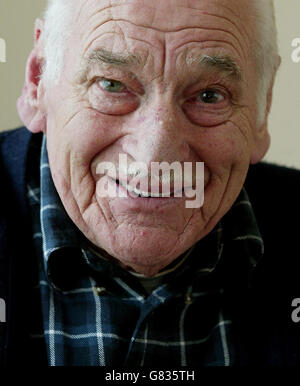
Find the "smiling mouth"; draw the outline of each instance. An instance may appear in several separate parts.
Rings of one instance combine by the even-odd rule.
[[[149,192],[146,192],[137,188],[138,187],[133,187],[126,183],[118,179],[114,181],[117,185],[122,187],[127,190],[130,194],[137,197],[146,198],[173,198],[174,196],[174,192],[172,192],[169,188],[169,191],[160,193]],[[182,194],[182,189],[180,191]]]

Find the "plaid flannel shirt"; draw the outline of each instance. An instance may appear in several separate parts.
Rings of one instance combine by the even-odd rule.
[[[33,233],[38,267],[37,282],[33,284],[34,313],[31,338],[37,354],[46,346],[48,365],[139,366],[234,366],[239,353],[236,345],[235,326],[232,320],[231,307],[226,299],[226,283],[236,281],[237,292],[251,286],[251,274],[263,254],[263,244],[246,191],[242,190],[236,202],[211,233],[196,244],[184,263],[165,277],[163,281],[152,293],[148,294],[137,278],[114,263],[100,258],[90,250],[87,241],[72,222],[66,213],[52,181],[44,136],[40,159],[37,152],[29,151],[28,194],[32,216]]]

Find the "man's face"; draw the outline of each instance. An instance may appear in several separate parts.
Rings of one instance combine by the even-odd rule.
[[[116,259],[123,265],[148,275],[153,275],[171,262],[209,232],[228,210],[241,190],[248,168],[253,147],[253,134],[256,129],[256,89],[255,64],[250,45],[255,26],[249,24],[249,15],[252,11],[251,2],[244,0],[119,0],[115,1],[89,0],[74,2],[72,34],[67,44],[63,73],[57,85],[45,87],[45,101],[47,120],[47,139],[49,159],[55,186],[69,215],[77,226],[94,245]],[[118,164],[120,154],[127,155],[128,163],[141,161],[150,166],[151,162],[205,162],[205,192],[204,205],[200,208],[186,208],[185,198],[163,198],[99,197],[95,188],[99,178],[95,168],[102,160]],[[215,65],[210,61],[203,60],[204,54],[218,58]]]

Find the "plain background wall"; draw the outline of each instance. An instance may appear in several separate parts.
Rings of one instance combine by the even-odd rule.
[[[269,121],[269,125],[272,141],[271,147],[265,159],[289,166],[294,166],[300,169],[300,63],[296,64],[292,61],[291,56],[293,49],[291,43],[294,38],[300,38],[300,1],[288,0],[275,0],[276,13],[279,36],[279,47],[282,58],[282,64],[276,82],[273,99],[273,104]],[[46,2],[45,0],[0,0],[0,37],[6,41],[6,63],[0,63],[0,130],[9,129],[21,125],[16,109],[16,99],[20,94],[23,84],[26,59],[32,47],[33,37],[33,27],[35,18],[40,15]]]

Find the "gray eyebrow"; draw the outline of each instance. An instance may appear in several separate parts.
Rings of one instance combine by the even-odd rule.
[[[93,51],[92,51],[88,57],[88,63],[90,64],[97,63],[101,63],[118,66],[127,66],[133,64],[138,64],[142,61],[137,56],[132,54],[114,53],[110,51],[101,48]]]
[[[86,74],[90,65],[95,64],[102,64],[111,65],[119,67],[127,67],[131,65],[140,65],[144,62],[141,58],[133,54],[123,53],[115,53],[111,51],[101,48],[99,48],[92,51],[86,59],[86,63],[84,67],[84,73]],[[217,55],[204,55],[197,57],[187,57],[186,62],[188,66],[194,65],[195,63],[201,66],[205,66],[209,69],[215,69],[220,71],[224,73],[231,78],[240,81],[242,78],[242,73],[237,63],[231,58],[227,56]]]
[[[187,64],[190,65],[194,63],[197,63],[210,69],[216,69],[227,74],[228,76],[237,80],[242,80],[242,74],[240,69],[236,62],[228,56],[214,55],[204,55],[197,58],[190,58],[192,57],[187,58]]]

